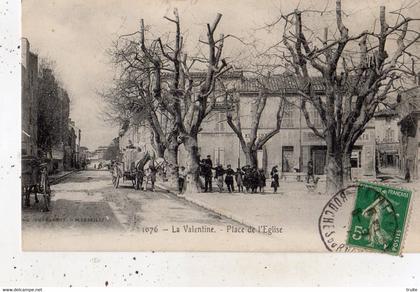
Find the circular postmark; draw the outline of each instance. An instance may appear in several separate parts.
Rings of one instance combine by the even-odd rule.
[[[336,193],[325,205],[319,218],[318,224],[320,237],[327,250],[331,252],[353,252],[360,251],[356,247],[351,247],[346,244],[348,228],[350,223],[356,195],[355,188],[358,187],[353,185]]]

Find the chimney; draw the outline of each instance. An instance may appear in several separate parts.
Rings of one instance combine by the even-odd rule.
[[[28,69],[29,62],[30,46],[28,39],[24,38],[22,38],[21,43],[21,58],[22,66],[26,69]]]

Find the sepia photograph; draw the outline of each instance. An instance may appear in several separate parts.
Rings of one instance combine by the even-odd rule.
[[[394,255],[420,252],[420,201],[415,199],[420,188],[420,1],[398,0],[357,1],[339,0],[302,1],[294,0],[231,0],[154,1],[150,0],[79,0],[57,1],[22,0],[21,75],[21,205],[22,251],[189,251],[382,253]]]

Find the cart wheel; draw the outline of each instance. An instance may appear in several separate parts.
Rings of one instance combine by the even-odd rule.
[[[43,199],[44,207],[42,211],[44,212],[48,212],[50,207],[50,196],[48,182],[46,175],[42,174],[41,180],[41,184]]]

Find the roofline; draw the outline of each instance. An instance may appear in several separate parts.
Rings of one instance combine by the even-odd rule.
[[[289,89],[284,92],[278,91],[266,93],[267,96],[277,96],[281,95],[294,96],[299,96],[301,95],[297,92],[291,89]],[[259,93],[259,91],[246,91],[236,90],[236,93],[239,93],[240,95],[253,96],[257,96]],[[315,90],[314,93],[318,95],[324,95],[325,92],[320,90]]]

